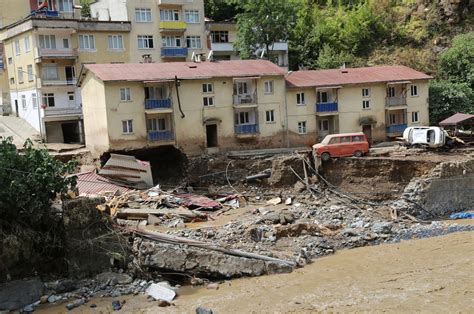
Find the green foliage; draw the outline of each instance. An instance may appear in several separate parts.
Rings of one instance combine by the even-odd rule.
[[[242,13],[237,14],[238,39],[235,45],[239,51],[242,58],[250,58],[253,52],[259,48],[265,48],[269,53],[272,49],[272,42],[288,41],[291,32],[296,22],[296,7],[298,2],[294,0],[234,0],[233,2]]]
[[[72,172],[75,166],[75,162],[70,162],[66,164],[56,160],[45,150],[36,149],[32,147],[32,143],[28,140],[24,145],[24,150],[20,153],[12,142],[12,138],[1,139],[0,148],[0,187],[0,212],[1,222],[6,223],[20,223],[24,225],[32,227],[38,230],[49,227],[53,216],[50,207],[51,200],[55,198],[57,193],[66,193],[68,188],[74,188],[77,181],[75,177],[64,178],[65,174]]]
[[[323,47],[319,54],[316,64],[318,68],[323,69],[338,68],[345,64],[349,64],[354,60],[354,56],[346,52],[342,51],[337,52],[327,44],[323,46]]]
[[[204,0],[205,16],[214,21],[221,21],[233,19],[238,13],[237,7],[233,4],[226,0]]]
[[[452,47],[447,50],[440,55],[438,72],[439,76],[444,78],[452,82],[467,83],[472,88],[474,88],[474,32],[471,32],[454,37],[452,43]]]
[[[430,123],[434,125],[446,118],[457,112],[470,113],[474,114],[474,91],[465,83],[455,83],[447,81],[440,80],[436,81],[432,81],[429,88],[429,100]]]
[[[84,17],[91,17],[91,11],[90,6],[91,0],[80,0],[80,4],[82,7],[81,12],[81,16]]]

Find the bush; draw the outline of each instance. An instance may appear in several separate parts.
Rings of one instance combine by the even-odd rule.
[[[455,37],[452,42],[452,47],[447,50],[440,55],[438,72],[440,76],[452,82],[469,84],[471,88],[474,88],[474,32],[469,32],[471,33],[462,34]]]
[[[432,81],[429,88],[429,104],[430,120],[431,124],[437,124],[442,120],[452,115],[457,112],[468,113],[474,113],[474,92],[467,83],[454,83],[447,81],[440,80],[438,81]]]

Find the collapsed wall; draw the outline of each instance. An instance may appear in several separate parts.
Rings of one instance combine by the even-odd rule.
[[[442,162],[426,175],[412,180],[406,187],[401,199],[394,203],[393,207],[403,210],[422,219],[431,219],[444,217],[452,213],[473,210],[474,204],[474,159],[464,161]]]

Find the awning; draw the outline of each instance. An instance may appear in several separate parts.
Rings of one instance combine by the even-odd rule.
[[[330,86],[316,87],[316,90],[334,89],[344,88],[342,87],[344,86],[340,86],[340,85],[338,86]]]

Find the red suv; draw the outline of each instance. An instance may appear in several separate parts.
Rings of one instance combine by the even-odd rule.
[[[360,157],[369,152],[369,144],[366,137],[364,133],[360,132],[361,133],[350,133],[334,134],[328,135],[324,138],[322,142],[317,144],[313,145],[313,153],[320,158],[325,161],[329,160],[332,157],[342,157],[351,156]]]

